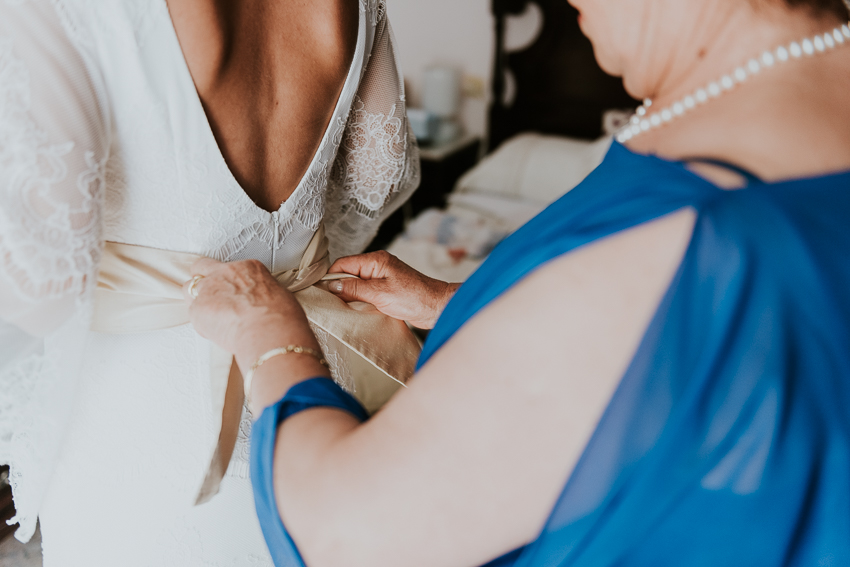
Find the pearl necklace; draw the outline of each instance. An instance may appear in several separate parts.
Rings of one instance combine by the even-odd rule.
[[[765,51],[760,58],[752,58],[743,66],[737,67],[732,74],[726,75],[665,108],[649,115],[648,110],[653,104],[649,98],[638,108],[628,123],[615,135],[618,142],[625,143],[641,133],[657,128],[720,95],[731,90],[738,84],[745,82],[749,77],[757,75],[763,69],[771,68],[777,63],[784,63],[792,59],[800,59],[803,55],[812,56],[816,53],[833,49],[846,42],[850,44],[850,27],[845,24],[827,33],[791,43],[787,46],[781,46],[772,51]]]

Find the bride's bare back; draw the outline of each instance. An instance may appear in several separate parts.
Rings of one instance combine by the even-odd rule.
[[[185,58],[212,129],[226,162],[240,185],[257,205],[269,211],[275,210],[292,194],[308,167],[322,139],[345,81],[356,44],[358,25],[358,3],[352,0],[291,0],[274,2],[265,0],[168,0],[169,11]]]

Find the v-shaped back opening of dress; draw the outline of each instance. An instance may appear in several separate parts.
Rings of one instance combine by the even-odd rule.
[[[178,48],[179,64],[183,78],[188,81],[194,94],[192,101],[196,111],[202,116],[205,127],[203,134],[215,150],[217,160],[219,160],[235,188],[241,193],[241,197],[250,202],[253,207],[270,215],[285,216],[289,214],[291,205],[289,203],[296,201],[295,197],[306,190],[305,186],[310,179],[322,175],[318,170],[326,164],[320,163],[320,156],[324,147],[333,141],[334,124],[341,120],[345,120],[349,112],[353,97],[351,92],[356,90],[365,69],[363,54],[366,48],[366,15],[362,9],[358,9],[357,37],[354,51],[348,64],[348,70],[331,115],[306,169],[292,192],[276,209],[269,211],[255,202],[235,176],[231,167],[224,155],[221,144],[216,136],[191,72],[169,9],[166,5],[171,34]]]

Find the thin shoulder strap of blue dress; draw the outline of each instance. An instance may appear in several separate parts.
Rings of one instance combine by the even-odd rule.
[[[750,171],[742,167],[725,161],[708,158],[697,157],[683,160],[683,164],[696,163],[703,163],[720,167],[721,168],[729,170],[745,178],[748,185],[763,185],[766,183],[762,179]]]

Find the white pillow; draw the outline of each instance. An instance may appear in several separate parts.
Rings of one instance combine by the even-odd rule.
[[[535,133],[523,133],[507,140],[494,152],[486,157],[457,182],[455,193],[487,193],[517,199],[522,199],[545,205],[549,204],[576,186],[601,163],[611,144],[612,137],[604,137],[592,142],[556,136],[547,136]]]

